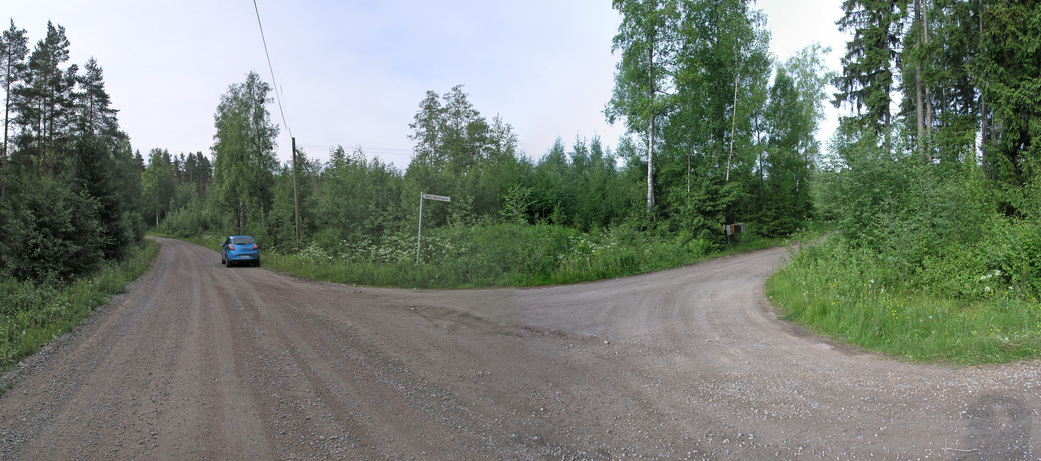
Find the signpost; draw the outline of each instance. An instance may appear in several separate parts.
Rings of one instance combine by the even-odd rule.
[[[421,191],[421,197],[419,213],[419,222],[417,238],[417,255],[416,259],[417,271],[420,261],[420,243],[421,239],[423,200],[427,199],[446,202],[450,202],[450,197],[423,193]]]

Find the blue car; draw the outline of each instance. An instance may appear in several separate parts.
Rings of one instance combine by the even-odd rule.
[[[248,236],[229,236],[225,240],[221,248],[221,263],[229,267],[235,264],[251,264],[256,267],[260,267],[260,255],[258,246],[252,237]]]

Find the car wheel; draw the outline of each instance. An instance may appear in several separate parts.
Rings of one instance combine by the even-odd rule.
[[[259,260],[257,260],[254,264],[254,266],[259,268],[261,264]]]
[[[225,258],[225,264],[228,268],[232,267],[232,260],[229,259],[231,258]]]

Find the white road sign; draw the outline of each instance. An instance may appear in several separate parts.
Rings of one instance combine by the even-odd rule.
[[[423,193],[421,198],[446,202],[450,202],[450,197]]]

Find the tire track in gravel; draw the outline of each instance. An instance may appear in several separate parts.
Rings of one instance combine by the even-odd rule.
[[[121,373],[114,373],[110,363],[124,363],[126,359],[124,344],[133,342],[140,333],[140,324],[147,321],[154,314],[144,307],[154,302],[156,288],[165,283],[171,258],[159,258],[156,264],[157,271],[153,271],[137,284],[140,289],[127,296],[137,308],[124,309],[121,315],[96,318],[93,327],[97,334],[82,336],[80,346],[70,350],[68,360],[74,365],[45,370],[41,381],[37,385],[21,389],[24,408],[15,415],[6,416],[3,420],[21,422],[17,429],[5,431],[9,437],[11,433],[19,434],[18,443],[33,446],[54,458],[87,454],[104,457],[97,444],[98,440],[110,438],[115,431],[121,432],[117,444],[125,443],[122,436],[127,435],[129,427],[113,422],[113,414],[127,410],[126,402],[111,402],[106,408],[97,404],[96,396],[109,390],[97,385],[97,376],[110,376],[124,383],[134,378]],[[84,442],[74,451],[54,451],[64,443],[64,437],[73,437]],[[89,412],[66,413],[54,402],[89,406]],[[71,422],[74,431],[56,438],[50,428],[55,425],[69,426]],[[63,341],[57,341],[49,349],[60,348]]]

